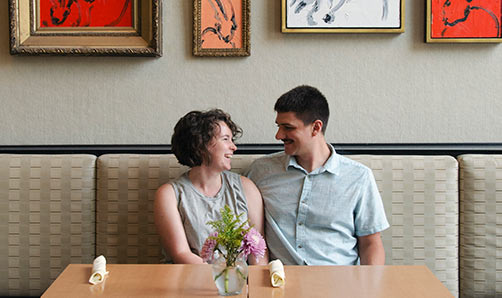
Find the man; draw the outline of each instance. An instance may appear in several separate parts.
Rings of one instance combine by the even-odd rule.
[[[256,183],[262,194],[264,202],[266,222],[265,233],[271,259],[281,259],[285,264],[310,265],[326,265],[385,264],[385,253],[379,233],[389,227],[379,193],[371,170],[365,166],[350,159],[337,154],[332,146],[327,143],[324,136],[329,116],[329,108],[325,97],[315,88],[308,86],[299,86],[282,95],[275,104],[277,131],[276,138],[284,143],[284,151],[266,156],[255,161],[251,166],[248,177]]]

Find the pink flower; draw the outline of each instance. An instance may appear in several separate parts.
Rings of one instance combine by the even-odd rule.
[[[260,233],[254,228],[252,228],[244,235],[241,249],[245,259],[251,254],[258,258],[263,257],[266,249],[266,244],[264,239]]]
[[[208,237],[204,243],[201,249],[200,256],[203,260],[205,262],[212,260],[213,254],[215,248],[217,243],[216,238],[218,236],[218,232],[212,232]]]

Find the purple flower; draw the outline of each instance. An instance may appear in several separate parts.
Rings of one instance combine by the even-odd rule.
[[[216,239],[218,235],[218,232],[212,232],[208,237],[204,243],[201,250],[200,255],[204,262],[208,262],[208,261],[212,260],[213,254],[215,248],[217,243]]]
[[[266,245],[265,241],[262,236],[255,228],[252,228],[244,235],[241,248],[244,258],[247,258],[251,254],[258,258],[263,257],[266,249]]]

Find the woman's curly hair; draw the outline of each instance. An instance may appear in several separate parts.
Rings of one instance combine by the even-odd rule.
[[[209,165],[210,159],[209,153],[207,147],[215,135],[216,132],[219,127],[218,122],[224,122],[231,130],[233,139],[240,137],[243,130],[232,121],[230,115],[219,109],[213,109],[208,111],[191,111],[181,118],[174,127],[174,132],[171,139],[172,149],[180,164],[191,167],[200,166],[204,162]]]

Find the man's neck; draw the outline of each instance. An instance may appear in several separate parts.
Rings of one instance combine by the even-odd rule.
[[[327,143],[324,141],[313,145],[310,151],[306,154],[299,155],[295,156],[297,163],[309,173],[325,164],[325,163],[329,158],[331,154],[331,151]]]

